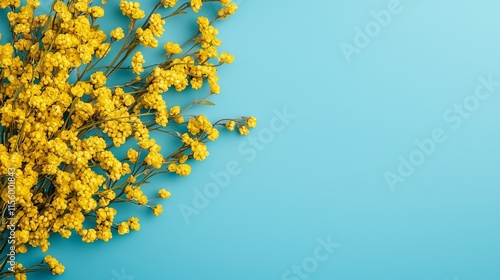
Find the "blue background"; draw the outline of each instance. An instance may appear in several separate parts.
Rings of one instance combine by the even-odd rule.
[[[500,80],[499,18],[500,2],[492,0],[464,1],[399,1],[400,10],[357,54],[353,54],[349,63],[340,46],[344,43],[354,45],[356,27],[363,29],[374,20],[372,12],[388,8],[390,0],[312,1],[291,0],[282,1],[238,0],[240,9],[235,16],[218,24],[224,49],[236,54],[235,64],[220,69],[222,93],[211,100],[218,106],[204,109],[212,117],[255,115],[259,121],[259,127],[251,132],[258,145],[252,146],[250,139],[223,132],[221,139],[209,145],[211,155],[205,162],[195,165],[192,175],[186,178],[158,177],[151,184],[153,190],[165,186],[173,195],[164,204],[164,214],[158,218],[139,208],[135,214],[141,217],[141,231],[125,236],[117,236],[109,243],[82,244],[78,239],[64,240],[55,238],[49,251],[66,265],[66,273],[57,279],[177,279],[181,280],[202,279],[319,279],[477,280],[500,279],[500,226],[499,222],[500,174],[500,88],[475,109],[458,129],[443,118],[443,114],[473,95],[481,76]],[[397,174],[401,156],[406,159],[417,148],[415,141],[430,138],[434,129],[442,129],[446,137],[411,175],[391,189],[384,176],[387,171]],[[183,205],[193,206],[197,190],[202,192],[207,184],[216,182],[209,174],[225,170],[228,162],[236,163],[241,171],[196,214],[186,218],[180,210]],[[307,265],[319,244],[317,239],[331,240],[340,245],[305,276],[286,274],[295,265]],[[276,130],[276,111],[285,109],[296,117]],[[42,273],[29,279],[47,279],[49,273]]]

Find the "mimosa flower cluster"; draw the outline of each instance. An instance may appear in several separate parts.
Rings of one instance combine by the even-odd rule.
[[[2,211],[0,255],[0,278],[27,279],[28,273],[47,269],[58,276],[66,269],[55,257],[48,255],[39,263],[27,266],[17,262],[11,266],[6,255],[12,248],[17,254],[25,254],[37,247],[44,253],[49,249],[51,236],[57,234],[66,239],[75,234],[84,242],[109,241],[115,234],[124,235],[140,229],[139,219],[135,217],[120,219],[114,206],[118,203],[127,203],[150,208],[152,214],[158,216],[163,212],[162,204],[153,201],[170,198],[170,192],[163,188],[157,188],[155,197],[148,197],[143,191],[150,177],[166,173],[187,176],[192,172],[191,161],[204,161],[209,155],[207,142],[217,140],[221,128],[245,135],[258,124],[255,116],[223,119],[212,122],[205,115],[196,113],[197,106],[214,105],[208,98],[221,92],[217,70],[220,65],[233,63],[234,56],[218,49],[223,45],[213,24],[234,14],[238,7],[229,0],[193,0],[183,3],[172,0],[159,0],[151,11],[143,10],[139,2],[121,0],[118,4],[86,0],[54,0],[49,13],[39,12],[40,0],[0,0],[0,8],[6,10],[7,18],[0,20],[11,32],[0,46],[0,173],[2,180],[0,207]],[[202,10],[207,5],[218,5],[221,9],[211,18],[198,16],[195,23],[199,29],[185,42],[162,42],[162,37],[168,29],[165,22],[172,17]],[[112,31],[104,31],[99,24],[108,9],[118,9],[128,22],[125,26],[113,26]],[[206,97],[189,101],[184,105],[167,103],[168,95],[191,90],[205,92]],[[9,231],[9,201],[15,201],[15,238],[8,239]],[[153,64],[147,64],[145,52],[149,47],[163,50],[163,56]],[[161,148],[158,133],[177,139],[177,145]],[[15,178],[14,194],[8,191],[9,178]],[[122,77],[130,77],[124,83]]]

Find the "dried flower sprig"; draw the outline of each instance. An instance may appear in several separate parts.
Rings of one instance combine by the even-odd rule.
[[[148,14],[141,7],[139,2],[121,1],[117,7],[130,22],[126,28],[118,26],[107,35],[98,25],[99,19],[105,17],[104,0],[97,6],[86,0],[55,0],[49,13],[36,12],[41,1],[29,0],[22,4],[19,0],[0,0],[0,8],[9,10],[7,16],[11,37],[9,42],[0,46],[0,173],[2,180],[0,207],[3,216],[0,225],[0,279],[14,275],[16,279],[26,279],[28,273],[47,269],[54,274],[62,274],[66,268],[53,257],[48,254],[41,263],[26,267],[15,261],[15,255],[26,253],[29,247],[40,247],[44,253],[50,246],[49,239],[55,232],[66,239],[75,233],[81,236],[82,242],[109,241],[115,232],[121,235],[141,229],[138,218],[131,217],[123,221],[116,221],[115,203],[129,203],[150,208],[155,216],[164,212],[161,204],[152,204],[141,188],[154,176],[164,173],[174,173],[184,177],[191,174],[191,160],[203,161],[209,154],[206,143],[219,137],[218,125],[245,135],[258,123],[254,116],[219,120],[213,123],[202,114],[187,113],[199,105],[215,105],[207,98],[220,93],[216,67],[233,62],[234,57],[226,52],[218,52],[221,44],[214,22],[225,19],[236,12],[237,6],[229,0],[194,0],[181,4],[174,0],[160,0]],[[205,2],[218,2],[222,6],[212,20],[202,16],[197,18],[198,32],[182,44],[168,41],[163,47],[166,52],[162,61],[148,65],[140,48],[158,48],[166,19],[192,11],[196,13],[203,8]],[[188,106],[167,106],[165,95],[166,91],[204,90],[206,84],[210,92],[205,98],[193,100]],[[178,147],[165,151],[151,134],[158,132],[178,138]],[[115,76],[124,72],[136,75],[130,81],[119,84]],[[157,191],[158,198],[167,199],[171,195],[165,188]],[[124,144],[131,145],[123,159],[119,157]],[[113,55],[111,62],[102,65],[105,57]]]

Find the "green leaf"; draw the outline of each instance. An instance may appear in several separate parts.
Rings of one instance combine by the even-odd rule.
[[[207,100],[204,100],[202,101],[197,102],[197,104],[202,105],[208,105],[213,106],[216,104],[212,102]]]

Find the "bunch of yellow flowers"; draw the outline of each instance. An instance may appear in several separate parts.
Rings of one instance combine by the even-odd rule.
[[[182,4],[174,0],[160,0],[149,13],[141,9],[140,3],[121,0],[117,7],[130,23],[126,28],[118,26],[108,34],[97,24],[100,18],[105,17],[105,0],[96,5],[89,0],[55,0],[49,13],[39,13],[40,0],[0,0],[0,9],[8,9],[7,18],[12,37],[11,41],[0,46],[0,174],[2,179],[0,206],[2,217],[0,225],[0,278],[13,276],[17,279],[26,279],[29,272],[48,270],[55,274],[62,274],[66,268],[49,254],[41,263],[26,267],[16,261],[16,254],[26,253],[29,247],[39,247],[45,253],[50,245],[49,239],[54,232],[67,239],[73,234],[79,234],[83,242],[109,241],[115,232],[121,235],[141,229],[137,216],[116,222],[117,211],[113,206],[120,201],[150,208],[154,215],[160,215],[163,209],[161,204],[152,204],[141,188],[152,176],[164,173],[174,173],[184,177],[191,173],[190,160],[203,161],[209,154],[206,143],[219,137],[218,126],[245,135],[258,123],[255,117],[242,117],[211,122],[206,116],[187,112],[200,105],[214,105],[208,98],[220,92],[217,73],[217,66],[233,63],[234,58],[231,54],[217,50],[222,45],[213,22],[225,19],[236,12],[237,6],[229,0],[192,0]],[[165,55],[159,63],[146,65],[145,57],[139,48],[158,48],[167,18],[184,14],[191,9],[195,14],[208,2],[218,2],[220,9],[212,20],[202,16],[197,17],[198,31],[183,44],[168,42],[162,46]],[[180,92],[188,89],[209,90],[205,98],[193,100],[188,106],[167,105],[164,97],[167,90]],[[178,146],[165,152],[155,139],[152,132],[160,132],[177,139]],[[118,85],[113,75],[132,74],[132,80]],[[167,199],[171,195],[165,188],[157,191],[158,198]],[[111,54],[113,58],[103,66],[104,58]],[[125,144],[132,148],[122,152],[119,147]]]

